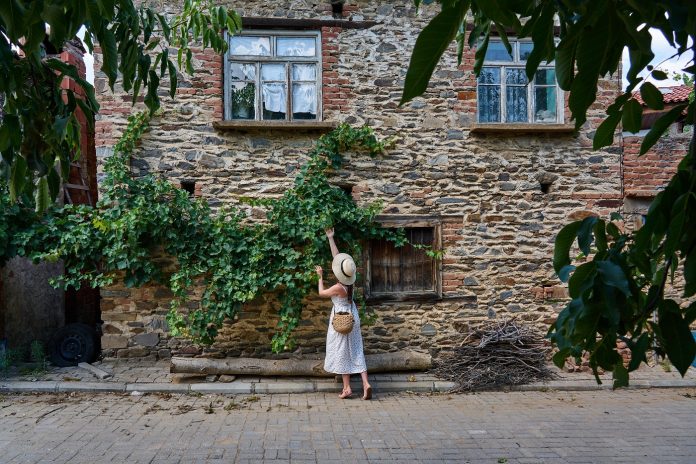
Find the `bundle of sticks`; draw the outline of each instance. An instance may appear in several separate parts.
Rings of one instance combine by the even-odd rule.
[[[486,323],[470,332],[465,338],[460,346],[450,351],[441,353],[432,371],[436,376],[457,383],[453,391],[461,392],[494,389],[506,386],[519,385],[556,378],[555,374],[548,368],[547,359],[549,348],[544,344],[543,337],[532,328],[517,323],[513,320]]]

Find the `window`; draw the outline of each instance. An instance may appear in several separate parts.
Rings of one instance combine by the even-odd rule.
[[[502,41],[491,41],[486,52],[484,65],[478,79],[478,123],[563,123],[563,102],[562,93],[556,83],[555,70],[552,63],[541,63],[531,84],[527,80],[525,69],[526,61],[534,46],[531,42],[511,41],[512,55],[508,53]]]
[[[397,248],[390,242],[386,240],[372,240],[368,245],[367,253],[366,292],[369,300],[402,300],[430,298],[436,299],[440,297],[441,291],[439,268],[437,261],[426,254],[425,250],[416,248],[409,244]],[[428,245],[437,248],[439,244],[439,226],[419,224],[411,227],[404,227],[406,237],[410,243]],[[392,224],[397,227],[403,224]]]
[[[271,32],[253,31],[229,37],[229,46],[225,62],[225,120],[317,120],[321,119],[320,96],[321,69],[320,36],[318,32]]]

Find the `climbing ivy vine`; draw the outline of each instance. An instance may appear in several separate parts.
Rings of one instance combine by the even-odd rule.
[[[129,160],[150,121],[150,113],[144,112],[130,116],[127,128],[115,147],[115,154],[106,161],[101,198],[96,208],[84,205],[53,206],[43,214],[35,213],[29,197],[16,204],[10,203],[5,189],[0,199],[3,207],[0,219],[0,264],[13,255],[27,256],[35,260],[64,261],[65,274],[52,283],[65,288],[86,283],[94,287],[106,287],[120,280],[128,287],[137,287],[149,283],[158,283],[169,288],[174,295],[168,320],[172,333],[205,344],[212,343],[224,321],[234,317],[244,304],[267,292],[276,292],[279,304],[278,329],[271,343],[275,352],[294,348],[292,333],[301,319],[304,299],[314,290],[316,283],[314,265],[329,261],[331,256],[323,229],[334,226],[342,249],[359,256],[361,241],[383,237],[400,246],[407,242],[402,231],[381,228],[374,220],[382,206],[377,203],[360,208],[342,189],[330,183],[331,174],[344,165],[343,153],[350,151],[375,156],[385,152],[388,143],[378,140],[370,128],[342,125],[316,142],[290,188],[279,199],[243,199],[246,203],[266,209],[267,221],[253,222],[238,208],[226,207],[213,212],[205,200],[191,198],[188,193],[155,174],[136,178],[130,175]],[[182,310],[194,290],[200,298],[198,309]]]

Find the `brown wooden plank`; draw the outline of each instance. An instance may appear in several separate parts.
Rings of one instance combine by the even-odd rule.
[[[69,183],[65,183],[64,186],[64,187],[72,189],[81,190],[89,190],[89,187],[85,185],[73,184]]]

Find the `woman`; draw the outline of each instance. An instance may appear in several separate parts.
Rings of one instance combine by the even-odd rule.
[[[342,375],[343,389],[338,398],[345,399],[351,397],[350,374],[361,373],[363,385],[363,394],[362,399],[369,400],[372,396],[372,389],[368,379],[361,335],[358,310],[353,300],[353,285],[356,279],[356,266],[354,260],[347,254],[339,252],[334,241],[334,229],[327,229],[326,232],[333,257],[332,269],[339,283],[325,289],[323,283],[323,270],[320,266],[316,266],[316,271],[319,277],[318,288],[319,295],[323,297],[331,297],[333,304],[327,336],[324,370]],[[332,325],[334,312],[349,312],[353,314],[354,324],[351,332],[347,334],[341,334],[335,331]]]

